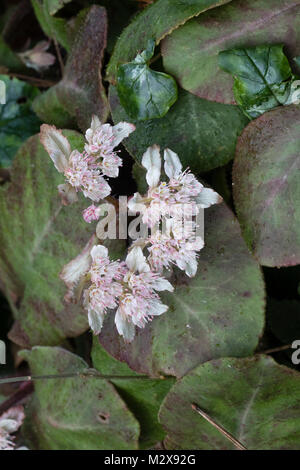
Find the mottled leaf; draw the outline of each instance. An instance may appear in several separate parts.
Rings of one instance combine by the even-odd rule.
[[[128,450],[136,449],[140,426],[114,388],[108,381],[93,377],[78,376],[73,378],[35,380],[35,390],[33,398],[30,404],[26,409],[26,419],[23,429],[23,434],[30,448],[45,450]],[[88,365],[79,357],[59,347],[35,347],[30,351],[23,351],[19,354],[29,362],[32,375],[83,374],[88,372]]]
[[[48,155],[39,142],[39,136],[37,135],[28,140],[20,149],[14,160],[11,175],[11,181],[0,188],[0,210],[1,214],[0,227],[0,270],[3,287],[6,295],[18,303],[19,309],[15,309],[15,324],[10,333],[10,339],[23,346],[42,344],[48,345],[57,344],[67,336],[77,336],[88,328],[86,315],[80,304],[64,304],[63,299],[66,289],[59,276],[63,266],[72,259],[76,257],[86,244],[95,228],[84,222],[80,214],[87,205],[87,201],[81,196],[80,202],[66,208],[61,205],[57,189],[58,185],[64,182],[64,177],[58,173]],[[72,149],[77,148],[81,151],[83,144],[83,138],[75,132],[67,131],[63,133],[70,139]],[[123,242],[111,242],[111,254],[121,255]]]
[[[162,38],[169,34],[180,25],[185,23],[189,19],[211,8],[217,7],[232,0],[158,0],[138,14],[134,19],[122,33],[116,45],[107,70],[107,76],[111,83],[115,84],[118,66],[123,63],[129,62],[134,59],[138,52],[145,49],[149,40],[153,38],[158,45]]]
[[[299,448],[300,428],[300,408],[299,404],[300,382],[300,374],[288,368],[278,365],[272,358],[265,356],[258,356],[251,358],[243,359],[225,358],[209,362],[196,368],[175,384],[167,396],[160,411],[160,420],[168,433],[165,444],[168,449],[229,450],[237,448],[211,424],[205,420],[191,408],[191,404],[195,403],[215,421],[229,432],[249,450],[295,450]]]
[[[177,99],[177,86],[175,80],[170,75],[152,70],[149,66],[149,60],[153,57],[155,45],[155,40],[149,40],[147,47],[144,51],[137,55],[132,62],[119,66],[117,77],[117,90],[121,105],[132,119],[141,120],[146,120],[163,117],[174,103]]]
[[[234,49],[220,52],[219,57],[219,66],[224,70],[234,76],[234,96],[237,104],[241,106],[246,115],[250,118],[255,118],[272,109],[281,105],[287,105],[292,104],[294,93],[297,93],[297,77],[293,74],[288,61],[284,54],[282,45],[276,45],[272,46],[259,46],[248,48]],[[300,89],[300,81],[298,83]]]
[[[162,52],[164,60],[165,71],[175,77],[182,87],[202,98],[225,103],[234,103],[233,88],[233,79],[218,67],[218,53],[228,49],[255,46],[265,44],[271,45],[282,43],[286,46],[285,52],[290,60],[300,53],[300,5],[298,0],[240,0],[236,0],[226,5],[205,13],[198,18],[190,21],[167,37],[162,44]]]
[[[179,155],[184,167],[189,166],[195,173],[206,171],[223,165],[232,159],[234,155],[237,137],[248,122],[247,118],[237,106],[219,104],[200,99],[181,90],[177,101],[168,112],[166,116],[158,120],[151,120],[144,122],[132,121],[120,104],[115,87],[110,86],[110,103],[114,121],[118,122],[123,120],[133,122],[136,126],[136,130],[125,142],[125,146],[136,161],[140,162],[143,154],[148,147],[154,144],[158,144],[163,148],[169,147]]]
[[[111,381],[115,386],[121,396],[140,423],[141,428],[140,443],[140,448],[149,448],[164,438],[165,434],[159,422],[157,417],[160,406],[165,396],[169,391],[174,382],[174,378],[156,379],[134,379],[115,379]],[[92,353],[93,366],[103,374],[135,377],[140,376],[125,364],[111,357],[103,348],[100,344],[98,338],[94,337]]]
[[[25,82],[19,80],[15,78],[11,79],[6,75],[0,75],[0,81],[5,85],[5,104],[0,104],[0,167],[9,167],[15,154],[23,142],[30,136],[39,131],[40,122],[38,118],[32,110],[31,106],[34,98],[39,94],[39,90]],[[1,85],[1,94],[3,89]]]
[[[105,8],[95,5],[89,9],[84,18],[76,36],[69,56],[65,67],[63,79],[56,85],[40,96],[34,103],[34,109],[38,115],[44,122],[61,127],[70,126],[76,121],[79,127],[84,131],[89,127],[92,114],[96,115],[103,121],[107,120],[108,110],[108,104],[104,89],[102,84],[100,72],[104,51],[106,44],[107,18]]]
[[[198,270],[195,278],[189,279],[180,272],[173,281],[176,287],[175,292],[161,295],[163,302],[169,306],[169,310],[164,314],[156,318],[143,329],[139,329],[132,344],[126,344],[117,333],[111,315],[104,323],[104,327],[99,338],[105,349],[117,359],[127,362],[130,367],[139,372],[157,376],[161,374],[181,376],[198,364],[214,358],[225,356],[246,356],[253,353],[264,325],[264,286],[259,267],[251,257],[240,234],[239,225],[228,208],[223,204],[205,210],[205,248],[200,252]]]
[[[233,172],[233,191],[236,208],[246,242],[262,265],[269,266],[292,266],[300,263],[300,190],[299,181],[300,159],[300,107],[293,106],[282,107],[265,114],[247,126],[238,142]]]

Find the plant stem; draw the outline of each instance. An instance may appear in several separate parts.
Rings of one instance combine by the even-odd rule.
[[[227,430],[217,423],[206,413],[196,404],[192,403],[194,404],[191,405],[193,410],[194,410],[213,426],[223,435],[232,443],[236,446],[238,450],[247,450],[245,446],[240,442],[230,433]]]
[[[138,379],[136,380],[144,379],[148,379],[152,380],[154,379],[159,380],[163,380],[166,378],[162,376],[158,377],[152,377],[140,375],[141,376],[127,376],[109,375],[105,375],[101,374],[94,370],[87,370],[89,371],[84,371],[73,373],[69,373],[54,375],[29,376],[15,377],[8,377],[0,379],[0,385],[3,384],[21,382],[30,382],[36,380],[54,379],[75,378],[77,377],[82,378],[93,378],[105,380],[119,380]]]

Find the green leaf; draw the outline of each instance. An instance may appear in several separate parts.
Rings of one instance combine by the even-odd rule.
[[[140,426],[114,388],[108,381],[93,377],[78,376],[73,378],[68,378],[36,380],[34,396],[30,404],[26,409],[26,419],[23,429],[23,433],[29,447],[38,450],[108,450],[112,449],[129,450],[136,449]],[[32,375],[83,374],[88,372],[88,365],[79,357],[59,347],[35,347],[30,351],[21,351],[20,356],[29,362]]]
[[[293,76],[288,60],[283,52],[283,45],[276,45],[274,46],[260,46],[249,48],[234,49],[225,51],[219,53],[219,66],[224,70],[234,76],[234,94],[237,104],[241,106],[246,115],[251,118],[259,117],[263,113],[281,105],[287,105],[292,104],[293,93],[297,93],[295,85],[297,77]]]
[[[84,17],[73,42],[72,48],[65,67],[63,79],[56,85],[43,94],[35,100],[33,106],[35,111],[44,123],[56,125],[58,127],[66,127],[73,126],[76,121],[83,132],[90,126],[91,118],[93,114],[97,115],[101,121],[106,121],[108,114],[108,105],[107,100],[99,71],[101,67],[104,51],[106,44],[107,22],[106,12],[104,8],[94,4],[88,11]]]
[[[48,11],[50,15],[54,15],[62,8],[67,4],[71,2],[73,0],[44,0],[45,6]]]
[[[141,426],[140,447],[146,449],[163,440],[165,434],[157,418],[158,412],[161,404],[164,398],[174,383],[174,378],[167,378],[165,379],[119,379],[110,380],[115,386],[118,392],[138,420]],[[98,338],[94,337],[92,352],[92,359],[94,367],[103,374],[135,377],[140,375],[135,372],[124,363],[112,358],[103,348],[100,344]]]
[[[299,67],[300,67],[300,55],[299,57],[295,57],[294,60]]]
[[[14,53],[12,49],[8,46],[2,37],[0,35],[0,61],[1,67],[5,67],[14,72],[22,72],[26,68],[25,66],[16,53]]]
[[[242,228],[244,237],[249,247],[260,264],[271,267],[292,266],[300,263],[300,188],[299,183],[300,157],[300,109],[297,105],[278,108],[265,114],[247,126],[238,142],[233,171],[233,192],[238,218]]]
[[[295,450],[299,448],[300,428],[299,402],[300,384],[300,374],[288,368],[278,365],[272,358],[265,356],[257,356],[252,358],[242,359],[224,358],[206,363],[196,368],[175,384],[166,398],[160,412],[160,420],[169,434],[164,443],[168,449],[230,450],[235,449],[234,445],[211,424],[206,421],[195,411],[190,406],[194,402],[218,424],[222,426],[244,445],[248,450]]]
[[[155,71],[149,68],[148,64],[154,53],[155,44],[155,40],[150,40],[146,50],[136,56],[135,60],[125,65],[120,65],[118,69],[117,82],[117,90],[121,105],[132,119],[140,120],[146,120],[163,117],[174,103],[177,99],[177,86],[175,80],[170,76],[164,73]]]
[[[52,39],[57,40],[68,52],[70,49],[72,44],[71,39],[69,35],[69,28],[65,19],[61,18],[53,17],[49,12],[48,6],[49,0],[31,0],[32,6],[37,19],[45,35]]]
[[[134,370],[154,376],[163,374],[181,377],[190,369],[210,359],[225,356],[247,356],[253,353],[264,326],[264,285],[260,270],[248,251],[241,236],[239,226],[231,211],[223,204],[205,210],[205,248],[200,252],[198,270],[195,278],[189,279],[180,272],[171,280],[176,286],[175,292],[161,295],[163,302],[169,306],[169,310],[164,314],[156,318],[143,329],[139,329],[133,342],[127,345],[118,334],[114,325],[113,315],[107,318],[99,338],[101,343],[108,352],[119,360],[124,361]]]
[[[232,159],[234,155],[237,137],[249,121],[237,106],[224,105],[203,100],[179,89],[179,98],[167,115],[159,120],[151,120],[144,122],[132,121],[120,104],[115,87],[110,86],[110,104],[114,122],[126,121],[133,122],[136,126],[136,130],[125,142],[125,146],[136,161],[140,162],[143,154],[148,147],[154,144],[158,144],[163,148],[169,147],[179,155],[184,167],[188,166],[196,173],[210,170],[223,165]]]
[[[117,43],[107,69],[107,77],[110,82],[115,84],[116,80],[118,65],[130,62],[142,50],[146,49],[149,40],[154,38],[158,45],[162,38],[169,34],[180,25],[184,23],[191,18],[198,15],[211,8],[217,7],[232,0],[157,0],[156,2],[145,9],[138,15],[134,19],[122,33]]]
[[[16,321],[10,333],[10,338],[16,343],[26,347],[34,345],[53,345],[61,343],[65,337],[76,337],[88,328],[86,314],[80,304],[65,304],[63,300],[66,289],[59,276],[63,266],[77,256],[82,250],[93,233],[93,227],[85,223],[80,215],[82,210],[88,205],[83,196],[79,202],[68,207],[62,206],[56,186],[64,182],[63,176],[57,172],[50,158],[40,143],[38,134],[28,140],[20,149],[15,158],[11,172],[11,181],[0,188],[0,276],[5,293],[11,300],[12,306],[17,300],[19,307],[14,313]],[[69,138],[72,148],[83,149],[83,138],[77,132],[65,131],[64,135]],[[111,241],[110,252],[120,258],[125,241]]]
[[[40,94],[37,88],[30,85],[15,78],[11,79],[6,75],[0,75],[0,81],[5,85],[5,93],[6,103],[0,106],[0,167],[9,167],[15,154],[23,142],[30,136],[39,131],[40,122],[38,118],[32,110],[31,106],[34,98]]]
[[[298,0],[237,0],[221,7],[205,13],[198,18],[190,21],[176,30],[162,42],[162,52],[165,71],[171,74],[184,89],[202,98],[229,104],[234,102],[232,78],[218,67],[218,54],[222,51],[235,48],[258,46],[264,44],[285,44],[288,58],[291,59],[300,53],[300,6]]]

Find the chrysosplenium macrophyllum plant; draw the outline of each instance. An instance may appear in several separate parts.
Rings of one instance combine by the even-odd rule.
[[[199,211],[221,201],[220,196],[211,189],[204,187],[187,168],[184,172],[178,156],[168,148],[164,150],[164,174],[162,180],[160,148],[155,145],[148,148],[142,158],[142,164],[147,171],[146,178],[149,187],[146,195],[134,194],[128,201],[129,214],[140,212],[143,223],[147,230],[147,234],[134,240],[129,248],[125,261],[111,261],[106,247],[99,243],[99,239],[95,234],[89,241],[81,253],[64,267],[60,276],[69,289],[64,300],[69,302],[81,297],[88,316],[89,324],[94,334],[100,334],[105,316],[110,311],[115,311],[115,326],[126,342],[130,342],[134,339],[136,328],[144,328],[149,321],[168,310],[168,306],[163,304],[158,293],[166,290],[171,292],[175,289],[164,276],[164,270],[168,273],[175,265],[190,277],[196,276],[197,268],[197,255],[204,245],[204,240],[197,232],[197,215]],[[94,116],[90,127],[85,134],[86,141],[83,152],[73,151],[66,137],[53,126],[43,125],[41,129],[41,141],[49,154],[57,170],[64,175],[66,181],[57,188],[64,205],[76,202],[79,190],[94,202],[103,201],[111,192],[107,177],[117,177],[122,161],[115,150],[118,144],[136,128],[130,123],[122,122],[114,126],[103,124]],[[99,219],[101,212],[101,204],[97,206],[93,204],[82,213],[87,224]]]

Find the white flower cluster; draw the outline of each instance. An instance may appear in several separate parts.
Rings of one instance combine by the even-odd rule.
[[[162,163],[159,146],[155,145],[148,148],[142,158],[142,164],[147,171],[146,178],[149,187],[146,195],[135,193],[128,203],[128,210],[141,213],[143,222],[151,230],[151,235],[133,242],[124,261],[111,261],[106,247],[97,243],[97,237],[93,236],[84,249],[78,256],[64,267],[61,277],[69,289],[65,298],[68,302],[74,298],[74,287],[79,287],[79,293],[83,292],[83,304],[87,311],[89,324],[95,335],[100,333],[105,316],[110,309],[115,311],[115,324],[119,333],[128,343],[134,339],[136,327],[143,328],[156,316],[165,312],[169,307],[161,302],[158,292],[165,291],[173,292],[174,288],[163,276],[164,269],[170,270],[174,265],[183,270],[190,278],[196,275],[198,252],[204,247],[204,240],[197,233],[197,225],[193,218],[198,215],[199,210],[220,202],[221,198],[211,189],[204,187],[189,170],[183,171],[179,157],[169,149],[164,150],[164,170],[167,181],[161,180],[161,169]],[[82,191],[85,196],[96,202],[110,195],[110,187],[104,177],[117,177],[122,161],[114,150],[117,145],[135,129],[134,125],[124,122],[117,125],[101,124],[98,118],[93,117],[90,129],[85,134],[86,142],[83,153],[72,151],[69,142],[61,132],[52,126],[43,125],[41,129],[41,140],[58,171],[64,174],[66,182],[58,187],[63,203],[67,205],[77,200],[77,192]],[[101,207],[93,204],[83,212],[84,220],[89,223],[100,218]],[[191,221],[182,228],[182,208]],[[164,224],[166,228],[165,232],[161,232],[160,227]]]

